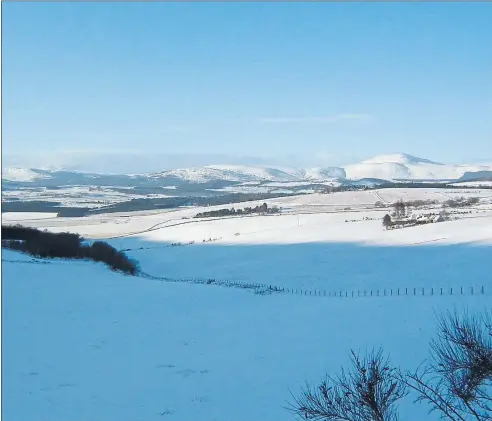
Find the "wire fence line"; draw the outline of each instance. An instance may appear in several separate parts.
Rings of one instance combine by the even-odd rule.
[[[186,283],[210,285],[251,290],[258,295],[265,295],[274,293],[304,296],[309,296],[335,298],[399,297],[400,296],[427,296],[480,295],[489,295],[489,290],[485,291],[485,285],[479,286],[437,287],[407,287],[374,289],[338,289],[338,290],[294,288],[261,283],[249,283],[237,281],[221,280],[211,278],[207,279],[200,278],[188,279],[179,279],[157,276],[141,271],[139,274],[140,277],[153,280],[176,283]],[[16,260],[2,259],[2,262],[7,262],[27,264],[49,264],[52,262],[35,259],[29,260]]]
[[[432,287],[409,287],[374,289],[354,289],[348,290],[342,289],[336,290],[295,288],[259,283],[247,283],[238,281],[234,281],[211,279],[202,279],[198,278],[192,279],[176,279],[172,278],[155,276],[142,272],[141,275],[144,278],[166,282],[199,284],[246,289],[250,290],[259,295],[263,295],[275,293],[304,296],[326,297],[333,298],[356,298],[412,296],[442,296],[465,295],[486,295],[485,286]]]

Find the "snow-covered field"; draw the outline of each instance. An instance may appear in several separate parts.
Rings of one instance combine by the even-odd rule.
[[[492,187],[492,181],[470,181],[468,182],[464,182],[456,183],[454,184],[463,187]]]
[[[142,270],[153,275],[180,279],[196,277],[271,284],[291,288],[327,290],[374,289],[409,287],[485,288],[485,294],[348,298],[318,297],[283,294],[257,295],[248,290],[207,285],[162,282],[118,275],[95,263],[52,261],[42,264],[15,252],[3,251],[2,279],[3,307],[3,420],[203,420],[288,420],[293,418],[284,408],[291,389],[296,394],[305,381],[316,382],[327,372],[334,373],[348,361],[350,348],[361,350],[383,346],[396,364],[413,369],[427,356],[428,342],[434,333],[434,313],[453,308],[479,310],[490,307],[492,286],[487,263],[492,252],[492,193],[464,190],[457,196],[481,196],[481,203],[456,220],[397,230],[383,231],[380,220],[389,209],[375,209],[374,202],[391,203],[400,198],[448,200],[456,191],[421,189],[415,190],[393,189],[387,190],[290,197],[266,201],[284,208],[281,215],[201,220],[192,218],[200,209],[130,214],[112,214],[85,218],[23,219],[24,224],[56,231],[73,231],[92,238],[109,238],[114,245],[139,260]],[[428,415],[426,405],[413,405],[411,396],[401,404],[401,421],[438,420],[438,414]],[[169,247],[171,243],[185,243],[195,241],[192,245]],[[237,209],[251,204],[236,204]]]
[[[47,213],[37,212],[5,212],[1,214],[2,223],[22,223],[25,221],[33,221],[43,219],[43,220],[48,219],[52,219],[57,217],[57,213],[51,213],[45,212]]]

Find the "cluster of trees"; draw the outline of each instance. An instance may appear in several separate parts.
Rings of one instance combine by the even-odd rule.
[[[121,271],[128,274],[135,275],[138,273],[138,266],[137,262],[131,259],[124,253],[117,250],[106,242],[100,241],[96,241],[91,244],[86,244],[80,235],[71,233],[52,233],[22,226],[17,225],[15,226],[2,226],[1,230],[2,236],[2,246],[13,250],[17,250],[41,258],[56,258],[89,259],[98,262],[103,262],[113,270]]]
[[[320,191],[320,193],[327,194],[342,192],[351,191],[358,191],[363,190],[361,191],[369,190],[377,188],[378,187],[373,187],[365,185],[342,185],[338,186],[333,186],[323,187]]]
[[[395,208],[395,212],[397,207],[398,208],[404,210],[411,208],[411,207],[416,208],[420,208],[426,206],[436,205],[440,202],[436,200],[419,200],[407,201],[405,202],[401,200],[397,202],[392,204],[393,208]],[[378,201],[374,203],[376,208],[381,208],[386,207],[386,205],[380,201]]]
[[[405,202],[407,207],[411,207],[418,208],[426,206],[430,206],[439,204],[439,201],[437,200],[414,200],[412,201],[407,201]]]
[[[234,209],[236,208],[227,209],[227,208],[211,211],[199,213],[195,215],[195,218],[199,218],[218,217],[239,215],[258,214],[275,214],[280,212],[279,208],[275,206],[268,208],[267,204],[263,202],[263,205],[254,207],[246,207],[243,209]]]
[[[439,203],[437,200],[417,200],[404,202],[402,199],[392,204],[393,210],[392,215],[386,214],[383,218],[383,225],[386,229],[393,228],[396,226],[411,225],[418,225],[433,222],[429,219],[413,220],[414,221],[402,219],[410,215],[412,206],[416,208],[428,205],[435,205]],[[469,207],[478,204],[481,200],[477,197],[469,197],[471,198],[459,197],[461,198],[447,200],[443,205],[444,210],[440,214],[443,220],[449,219],[449,216],[445,209],[448,208],[456,208]],[[377,207],[380,202],[377,202],[376,205]],[[393,221],[392,217],[395,218]]]
[[[467,207],[475,205],[479,203],[480,199],[477,197],[469,197],[471,198],[459,197],[461,198],[447,200],[443,205],[444,207],[455,208]]]
[[[426,402],[429,406],[429,412],[438,412],[442,419],[453,421],[492,421],[492,318],[490,312],[476,316],[460,315],[448,312],[437,317],[438,331],[436,338],[430,343],[430,358],[414,371],[405,371],[393,366],[382,350],[370,352],[363,358],[352,351],[351,369],[333,377],[329,376],[316,387],[307,386],[298,398],[292,395],[293,401],[289,406],[290,410],[300,418],[309,420],[342,421],[395,421],[399,420],[397,403],[412,391],[414,395],[414,402]]]
[[[409,209],[408,205],[401,199],[393,204],[394,212],[396,218],[400,219],[406,216],[409,211]]]

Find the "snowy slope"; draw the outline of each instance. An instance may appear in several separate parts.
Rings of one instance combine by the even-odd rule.
[[[204,167],[180,169],[166,171],[149,175],[153,178],[164,178],[172,176],[184,180],[201,183],[216,180],[236,181],[245,182],[259,182],[268,181],[287,182],[320,180],[320,181],[345,178],[345,171],[341,168],[323,168],[299,169],[280,167],[260,167],[232,165],[214,165]]]
[[[288,420],[293,418],[284,408],[290,391],[297,394],[305,381],[318,382],[326,372],[334,374],[347,363],[350,349],[361,350],[382,346],[396,365],[412,369],[428,356],[428,343],[435,333],[434,314],[453,308],[481,310],[490,306],[490,295],[403,296],[342,299],[280,294],[258,296],[244,290],[206,285],[164,283],[119,275],[91,262],[63,262],[37,263],[20,254],[3,250],[2,279],[3,306],[2,311],[2,419],[13,421],[36,420],[64,421],[69,419],[102,421],[165,420],[237,421],[262,420]],[[436,281],[458,288],[466,280],[484,280],[489,274],[482,263],[489,253],[488,248],[467,246],[473,227],[436,224],[441,231],[419,235],[419,230],[405,230],[399,234],[414,236],[406,242],[435,239],[447,234],[462,236],[460,245],[400,247],[343,246],[357,232],[373,232],[370,223],[361,225],[346,237],[335,221],[312,221],[307,230],[293,236],[304,241],[318,232],[332,233],[324,244],[298,245],[253,244],[267,238],[288,243],[293,228],[268,230],[275,218],[252,218],[264,232],[252,242],[219,246],[179,247],[138,252],[144,270],[162,270],[163,274],[185,274],[194,268],[202,277],[212,273],[218,278],[232,275],[231,266],[250,279],[274,274],[285,283],[304,287],[313,277],[330,282],[333,288],[344,288],[350,283],[358,282],[366,288],[378,288],[384,285],[436,285]],[[410,395],[400,405],[401,421],[438,420],[438,414],[427,414],[428,406],[411,404],[414,396]],[[163,258],[162,267],[151,266]]]
[[[342,179],[346,179],[346,174],[344,168],[332,167],[328,168],[314,168],[308,169],[304,171],[304,177],[309,180],[321,180]]]
[[[2,170],[2,179],[9,181],[15,181],[26,182],[48,178],[48,176],[37,171],[33,169],[15,168],[7,168]]]
[[[219,165],[215,166],[211,166],[192,168],[171,170],[149,175],[152,178],[158,178],[175,177],[184,180],[200,183],[217,180],[236,181],[292,181],[299,180],[300,176],[296,171],[290,170],[285,170],[269,167],[234,166]]]
[[[405,280],[409,268],[400,263],[397,257],[402,253],[412,262],[412,281],[416,287],[430,286],[439,287],[462,282],[462,271],[470,271],[489,255],[492,242],[492,190],[477,191],[433,189],[384,189],[380,190],[307,195],[267,200],[269,206],[277,205],[283,209],[281,215],[208,219],[192,218],[199,212],[223,207],[192,208],[173,211],[92,216],[84,218],[58,218],[51,220],[23,221],[27,225],[58,232],[65,231],[76,232],[88,238],[115,238],[110,240],[118,249],[130,249],[129,254],[139,260],[149,273],[180,278],[206,277],[273,284],[280,286],[326,289],[336,288],[342,284],[347,288],[365,288],[370,279],[376,279],[379,287],[390,288]],[[389,205],[398,200],[437,200],[435,208],[424,212],[440,212],[443,201],[460,196],[481,197],[481,205],[471,209],[459,209],[466,212],[460,220],[427,225],[401,230],[382,230],[381,220],[388,209],[375,208],[376,200]],[[478,285],[489,282],[487,272],[465,280]],[[231,205],[237,208],[259,205],[261,201]],[[190,243],[194,245],[179,247],[168,247],[173,243]],[[465,247],[464,243],[473,243],[482,247]],[[444,276],[429,278],[430,273],[439,273]],[[386,262],[384,269],[379,267],[379,260]],[[210,237],[215,241],[205,243]]]
[[[472,172],[492,170],[492,167],[480,165],[447,165],[416,157],[406,154],[395,154],[391,155],[382,155],[363,161],[358,164],[350,165],[345,168],[347,178],[355,180],[363,178],[378,178],[388,180],[402,179],[415,180],[436,180],[457,179],[463,176],[467,172]]]

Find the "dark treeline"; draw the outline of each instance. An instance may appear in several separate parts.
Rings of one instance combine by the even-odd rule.
[[[475,205],[479,203],[480,199],[477,197],[470,197],[468,198],[462,197],[448,200],[444,203],[444,207],[454,208],[467,207]]]
[[[128,274],[135,275],[139,272],[137,262],[129,258],[122,252],[117,250],[106,242],[98,241],[91,244],[83,244],[84,240],[80,235],[72,233],[52,233],[32,228],[17,225],[15,226],[2,226],[1,230],[2,238],[2,246],[14,250],[20,251],[36,257],[45,258],[55,258],[88,259],[98,262],[102,262],[109,266],[112,270],[121,271]]]
[[[477,186],[465,187],[458,185],[454,184],[454,182],[450,182],[449,184],[445,183],[430,182],[426,183],[420,182],[399,182],[395,183],[390,182],[384,183],[374,187],[378,189],[389,188],[422,188],[445,189],[464,189],[462,188],[478,190],[492,189],[492,186]]]
[[[165,209],[172,209],[187,206],[214,206],[253,201],[264,200],[282,197],[292,196],[294,194],[278,193],[234,193],[226,195],[207,197],[179,197],[135,199],[98,208],[61,207],[59,202],[44,202],[24,201],[16,202],[2,202],[2,212],[50,212],[57,213],[59,217],[82,217],[97,214],[121,212],[128,212]]]
[[[291,196],[293,194],[277,193],[269,193],[261,194],[253,193],[249,194],[245,193],[235,193],[220,196],[204,197],[177,197],[146,199],[136,199],[111,205],[103,208],[93,209],[89,214],[105,213],[112,212],[125,212],[145,210],[164,209],[168,209],[186,206],[215,206],[243,202],[263,200],[281,197]]]
[[[243,209],[235,209],[234,207],[230,209],[222,209],[211,211],[199,213],[195,215],[195,218],[199,218],[218,217],[239,215],[258,214],[276,214],[280,212],[279,208],[275,206],[268,208],[267,204],[263,202],[263,205],[254,207],[246,207]]]
[[[9,201],[2,201],[2,212],[45,212],[56,213],[60,210],[62,205],[60,202],[40,201],[29,201],[15,200],[9,199]]]

